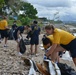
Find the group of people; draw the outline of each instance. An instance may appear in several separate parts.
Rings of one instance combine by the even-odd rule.
[[[24,25],[24,26],[17,26],[16,21],[14,21],[11,29],[12,29],[12,33],[11,34],[12,34],[15,41],[17,42],[17,50],[19,55],[23,55],[20,53],[20,47],[19,48],[20,38],[22,38],[22,33],[24,32],[24,30],[28,30],[29,32],[31,32],[31,37],[30,37],[30,49],[31,51],[30,51],[31,53],[29,54],[34,55],[34,54],[37,55],[37,48],[39,43],[39,34],[40,34],[40,27],[38,26],[38,22],[37,21],[33,21],[33,24],[30,26],[29,25]],[[4,44],[4,47],[7,47],[7,40],[8,40],[9,34],[8,34],[8,30],[10,30],[10,28],[8,26],[7,18],[6,17],[3,17],[3,20],[0,21],[0,35],[1,35],[0,42],[3,38],[5,38],[5,44]],[[35,43],[35,48],[33,47]],[[27,37],[28,40],[28,37]],[[13,34],[12,33],[13,33]],[[27,36],[28,36],[28,35]],[[34,49],[35,49],[35,50]]]
[[[61,29],[56,28],[52,25],[48,25],[46,26],[45,27],[45,31],[47,35],[46,37],[42,39],[43,47],[44,45],[45,51],[48,47],[49,48],[48,52],[47,50],[45,54],[48,58],[51,57],[53,61],[56,61],[57,56],[58,58],[58,53],[61,52],[65,51],[69,51],[76,66],[76,37],[74,36],[70,33]],[[39,43],[39,38],[40,30],[41,32],[39,25],[38,27],[38,22],[37,21],[33,21],[33,25],[32,23],[31,27],[27,25],[23,26],[21,26],[17,27],[16,25],[12,26],[14,28],[13,31],[14,29],[13,34],[14,38],[17,43],[17,50],[20,54],[19,43],[19,39],[21,35],[22,38],[22,32],[23,34],[24,30],[29,30],[31,33],[30,39],[31,37],[30,42],[30,46],[31,54],[30,52],[31,55],[35,54],[36,56],[37,52],[37,48]],[[7,46],[6,42],[7,43],[8,36],[7,31],[9,29],[6,19],[6,17],[4,17],[0,24],[0,30],[1,38],[4,38],[5,36],[5,46],[4,44],[5,48]],[[35,51],[34,49],[33,45],[34,46],[35,44]]]
[[[32,26],[31,27],[28,25],[24,26],[20,26],[16,28],[13,34],[14,38],[17,43],[17,50],[21,56],[22,54],[21,55],[19,45],[20,39],[20,38],[24,38],[22,36],[22,34],[24,31],[25,30],[29,30],[27,31],[31,32],[30,43],[30,47],[31,53],[29,54],[33,55],[33,54],[37,55],[37,47],[39,43],[39,40],[40,28],[37,24],[37,21],[34,21]],[[35,43],[35,49],[34,51],[33,46]],[[28,37],[27,38],[28,40]]]

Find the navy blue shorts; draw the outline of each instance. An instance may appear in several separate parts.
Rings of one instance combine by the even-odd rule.
[[[6,38],[9,36],[8,31],[9,30],[0,30],[1,38],[7,37]]]
[[[39,38],[31,38],[30,43],[31,45],[35,45],[33,44],[38,45],[39,43]]]
[[[76,38],[69,43],[70,44],[64,45],[61,44],[62,47],[67,50],[70,51],[72,57],[75,58],[76,58]]]

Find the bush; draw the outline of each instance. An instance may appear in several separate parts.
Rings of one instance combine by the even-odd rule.
[[[23,17],[20,21],[22,22],[22,25],[29,25],[31,21],[32,20],[28,17],[23,18],[25,17]]]

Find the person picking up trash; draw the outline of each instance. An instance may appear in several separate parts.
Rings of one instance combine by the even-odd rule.
[[[17,28],[14,33],[14,38],[17,43],[17,50],[20,56],[21,55],[22,55],[20,52],[19,44],[20,40],[20,37],[22,37],[22,32],[23,34],[24,30],[26,30],[30,28],[27,24],[26,26],[21,26],[17,27]]]
[[[52,44],[50,49],[46,54],[47,58],[48,57],[54,52],[54,57],[56,57],[55,54],[60,51],[66,51],[66,50],[70,52],[74,63],[76,66],[76,40],[75,36],[74,36],[70,33],[61,29],[56,28],[52,25],[47,25],[46,27],[45,25],[45,30],[48,35],[53,35],[53,40],[54,38],[53,43],[54,44]],[[48,44],[47,43],[47,45],[48,45]]]

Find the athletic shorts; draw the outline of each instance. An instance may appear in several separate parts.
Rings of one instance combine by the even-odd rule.
[[[35,45],[33,44],[38,45],[39,43],[39,38],[31,38],[30,43],[31,45]]]
[[[7,38],[9,36],[8,31],[9,30],[0,30],[1,38],[5,38],[3,37]]]
[[[64,45],[61,44],[62,47],[67,50],[70,51],[72,57],[75,58],[76,58],[76,38],[69,43],[70,44]]]

